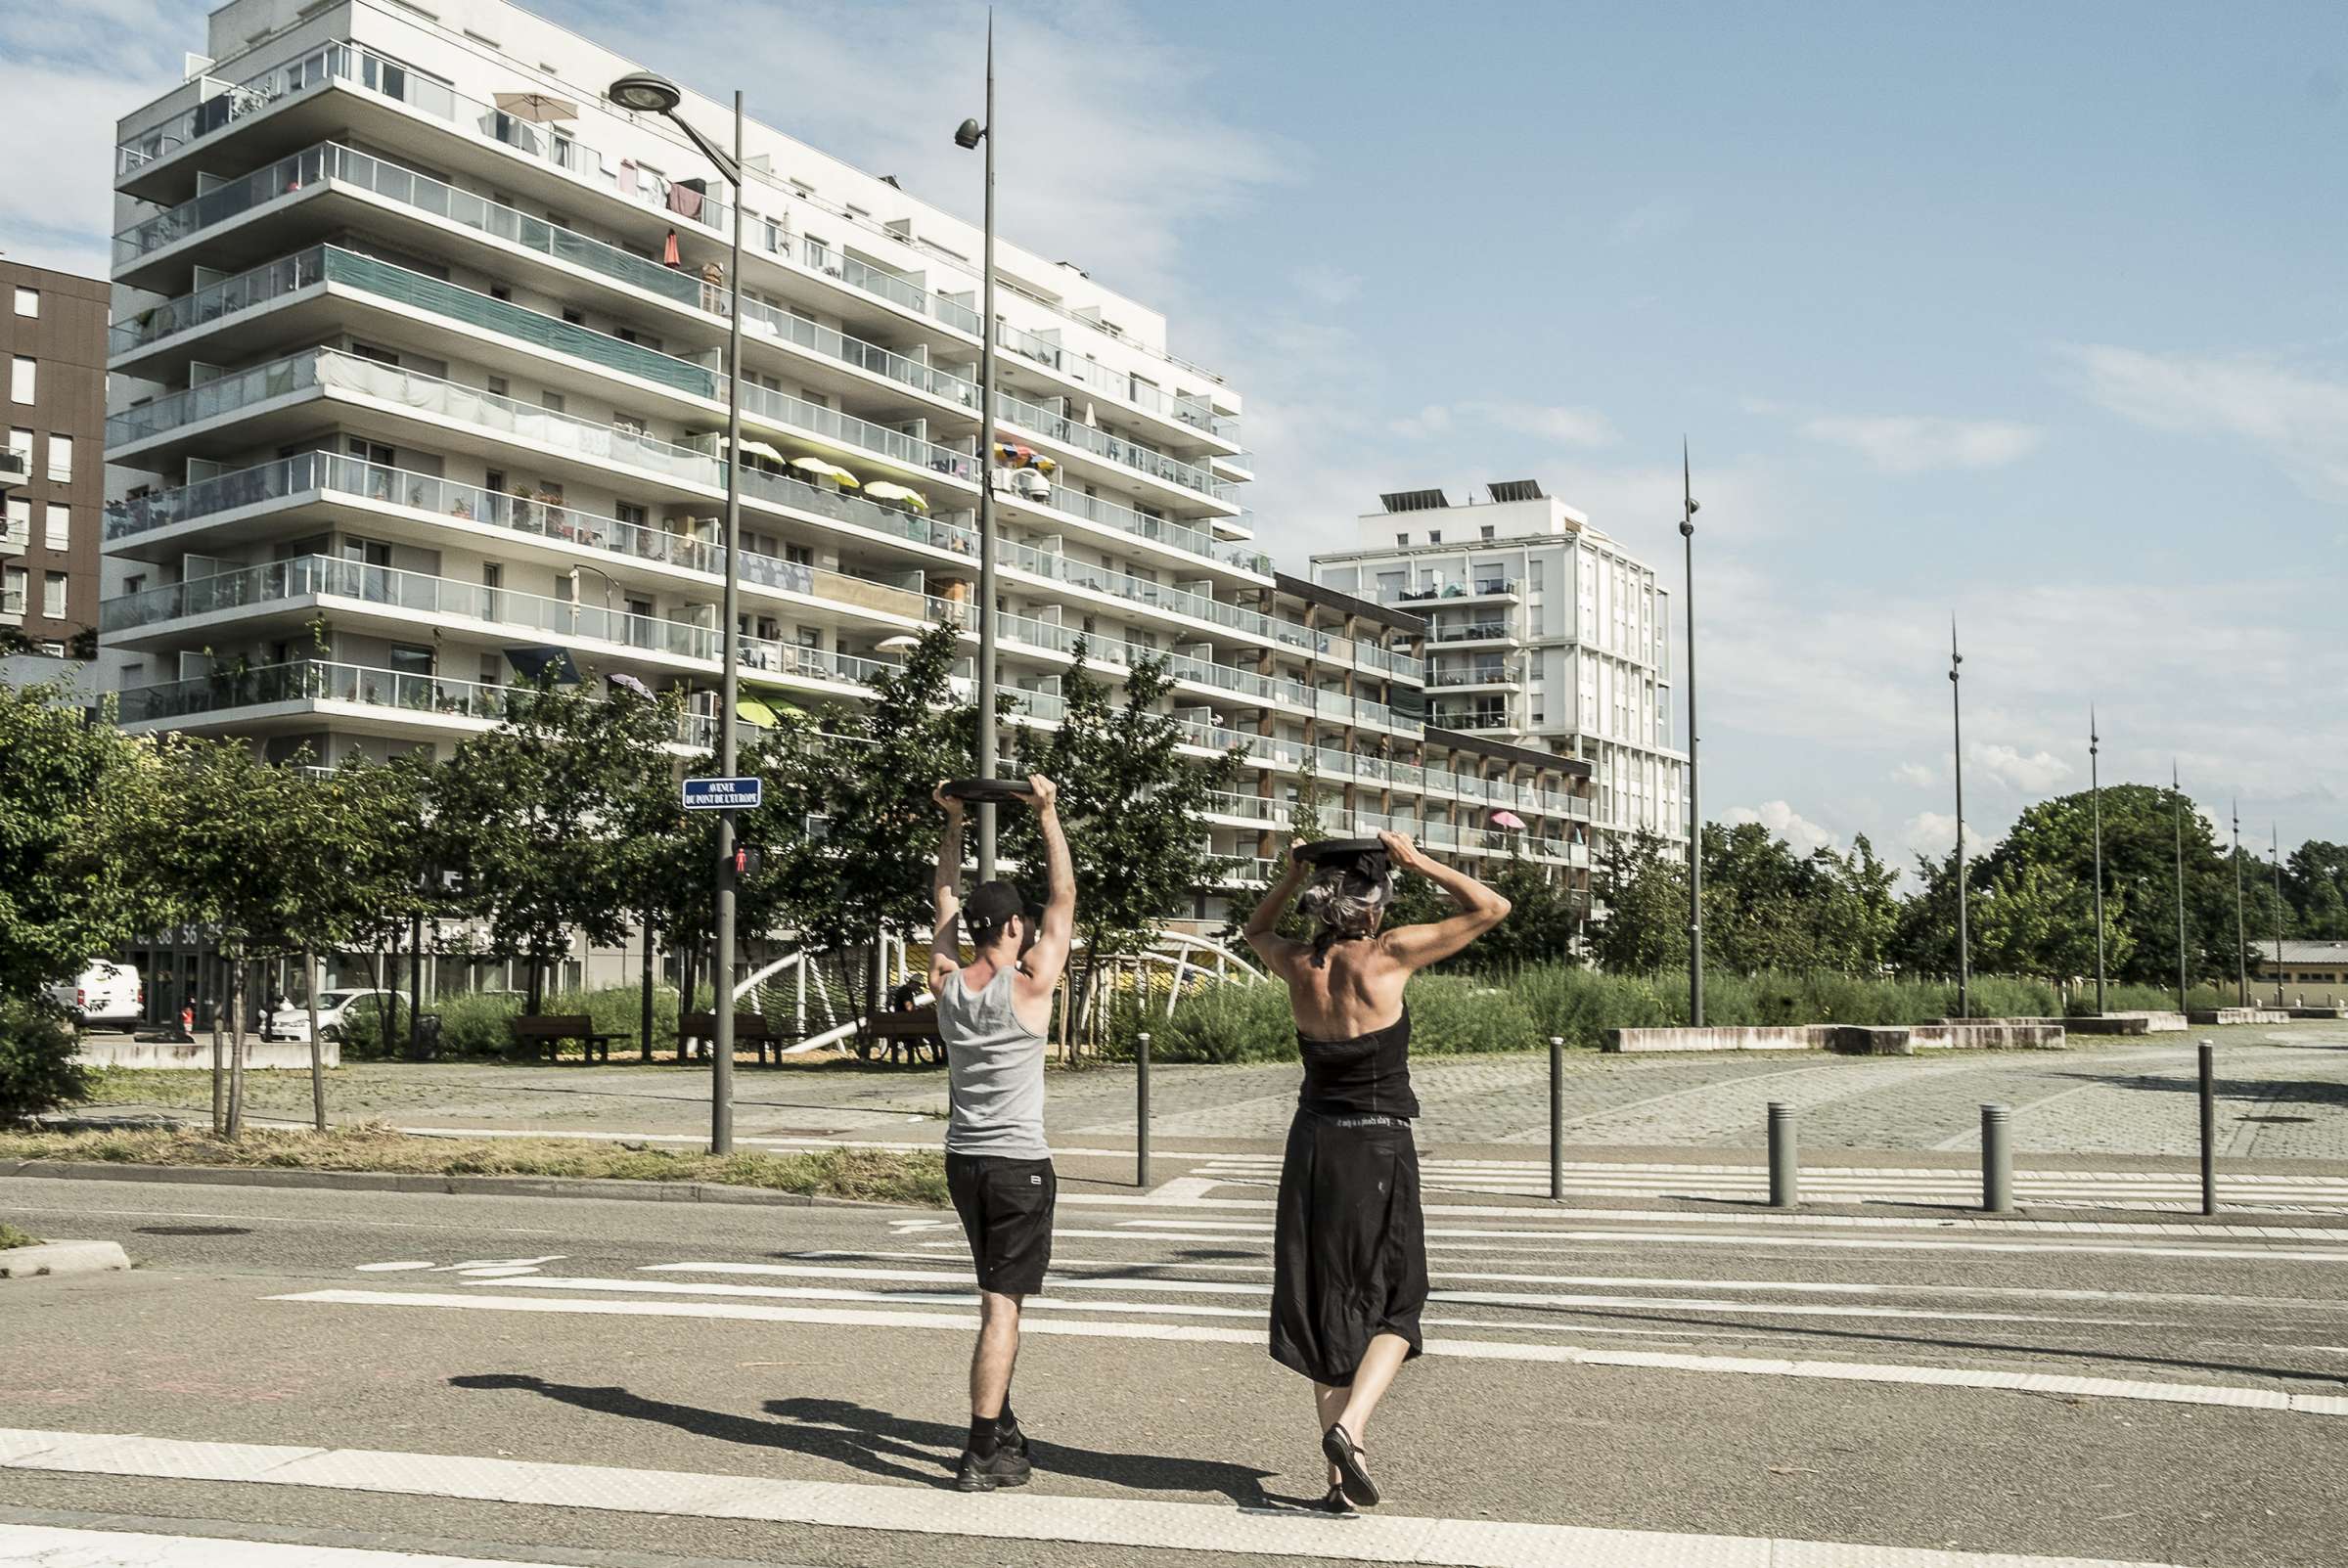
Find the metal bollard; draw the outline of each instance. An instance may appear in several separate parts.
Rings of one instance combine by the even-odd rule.
[[[1563,1098],[1562,1068],[1563,1037],[1552,1036],[1549,1040],[1550,1061],[1550,1196],[1553,1201],[1561,1201],[1564,1194],[1563,1160]]]
[[[1793,1210],[1799,1205],[1798,1175],[1797,1127],[1794,1107],[1784,1102],[1770,1102],[1767,1109],[1770,1204],[1773,1209]]]
[[[2010,1137],[2011,1106],[2002,1104],[1984,1104],[1981,1108],[1983,1209],[1991,1213],[2010,1213],[2013,1207],[2012,1154]]]
[[[1147,1189],[1150,1184],[1151,1146],[1151,1119],[1150,1079],[1151,1034],[1146,1030],[1137,1034],[1137,1187]]]
[[[2215,1157],[2216,1151],[2216,1124],[2214,1083],[2214,1041],[2204,1040],[2197,1045],[2200,1166],[2203,1216],[2214,1216],[2218,1211]]]

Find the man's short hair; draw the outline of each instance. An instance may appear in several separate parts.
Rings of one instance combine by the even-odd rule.
[[[1023,917],[1026,920],[1029,938],[1033,935],[1036,922],[1035,914],[1016,885],[1007,880],[997,879],[981,883],[974,889],[962,911],[962,922],[974,947],[983,948],[993,944],[1013,917]]]

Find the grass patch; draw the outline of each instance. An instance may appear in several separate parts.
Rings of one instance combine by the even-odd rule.
[[[0,1222],[0,1251],[39,1244],[40,1238],[11,1224]]]
[[[921,1150],[828,1149],[790,1154],[741,1152],[721,1157],[696,1151],[570,1140],[429,1138],[407,1135],[380,1125],[362,1124],[321,1134],[303,1131],[251,1131],[235,1142],[196,1130],[138,1129],[62,1133],[0,1133],[0,1158],[72,1160],[127,1164],[448,1175],[499,1175],[596,1178],[653,1182],[700,1182],[878,1202],[943,1207],[948,1199],[942,1155]]]

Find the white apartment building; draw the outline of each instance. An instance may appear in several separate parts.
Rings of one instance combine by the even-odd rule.
[[[1585,864],[1586,775],[1469,736],[1428,746],[1415,618],[1341,613],[1283,587],[1250,540],[1239,394],[1169,348],[1166,321],[1067,263],[999,245],[997,439],[1052,465],[994,469],[979,457],[979,234],[971,223],[763,124],[749,123],[744,276],[726,277],[731,192],[669,123],[606,105],[605,85],[646,66],[500,0],[234,0],[211,14],[202,70],[119,123],[101,653],[126,728],[229,734],[322,766],[453,744],[494,726],[515,674],[559,651],[589,683],[624,678],[688,694],[683,749],[710,743],[717,699],[729,313],[745,319],[741,677],[757,704],[854,701],[908,632],[954,623],[973,649],[978,484],[997,485],[1001,679],[1021,694],[1024,723],[1052,724],[1076,639],[1112,678],[1140,651],[1170,657],[1197,755],[1247,742],[1249,778],[1203,829],[1217,853],[1260,858],[1304,767],[1344,791],[1345,827],[1400,826],[1466,854],[1527,853],[1565,871]],[[724,142],[733,110],[688,93],[681,112]],[[950,134],[963,110],[920,92],[905,100]]]
[[[1485,499],[1456,506],[1440,488],[1386,494],[1380,511],[1357,518],[1358,547],[1313,557],[1312,578],[1326,587],[1416,612],[1426,620],[1428,724],[1563,753],[1594,765],[1593,823],[1600,835],[1652,831],[1684,854],[1687,838],[1684,783],[1686,753],[1675,744],[1670,655],[1669,597],[1650,568],[1590,523],[1588,517],[1528,480],[1492,483]]]

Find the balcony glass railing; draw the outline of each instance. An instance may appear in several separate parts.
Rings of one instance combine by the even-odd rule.
[[[1428,632],[1429,641],[1437,643],[1506,639],[1513,635],[1510,625],[1505,619],[1434,626]]]
[[[237,216],[277,198],[312,186],[326,176],[325,149],[311,148],[222,184],[115,234],[113,241],[113,261],[117,268],[164,246]]]
[[[1075,516],[1215,560],[1262,576],[1270,576],[1272,560],[1266,555],[1223,545],[1207,530],[1146,514],[1054,483],[1042,504]]]
[[[323,660],[303,660],[239,670],[222,669],[206,676],[123,690],[118,717],[126,725],[294,701],[332,701],[494,721],[504,719],[514,688]]]
[[[107,446],[113,449],[210,419],[245,410],[276,398],[316,388],[322,362],[333,356],[312,352],[225,375],[187,389],[130,407],[107,418]]]
[[[1088,425],[1082,421],[1004,393],[997,393],[996,416],[1060,444],[1087,452],[1143,472],[1168,483],[1221,500],[1235,500],[1239,487],[1195,466],[1168,457],[1149,447]]]
[[[139,134],[117,152],[117,172],[126,173],[292,95],[334,80],[387,98],[659,211],[721,235],[730,234],[731,208],[719,199],[671,185],[665,189],[621,176],[624,160],[605,156],[563,129],[522,120],[357,45],[338,41],[235,85],[203,78],[203,95],[195,108]],[[979,333],[979,314],[969,305],[754,213],[745,225],[745,245],[811,269],[975,337]],[[1216,417],[1201,398],[1173,398],[1127,376],[1079,374],[1074,366],[1100,367],[1028,333],[1036,352],[1016,350],[1099,392],[1220,434]],[[893,248],[903,241],[884,227],[755,174],[778,202],[823,212],[825,224],[843,223]],[[1210,379],[1213,375],[1154,346],[1119,339],[1127,348]],[[1021,292],[1021,297],[1089,331],[1100,327],[1049,300]],[[159,240],[125,253],[117,243],[116,264],[169,241]]]

